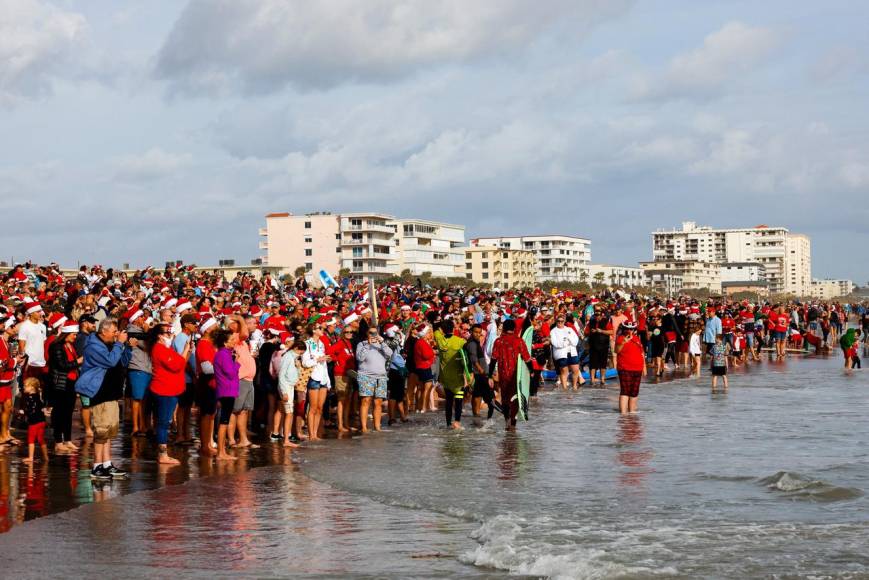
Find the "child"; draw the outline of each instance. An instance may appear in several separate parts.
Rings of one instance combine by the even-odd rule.
[[[689,346],[689,352],[692,362],[692,373],[699,377],[701,370],[702,348],[701,341],[702,343],[703,326],[697,326],[697,327],[690,337]]]
[[[856,338],[853,348],[852,346],[851,356],[852,364],[851,368],[862,368],[860,356],[858,347],[861,341],[861,330],[856,328],[855,333],[855,338]]]
[[[734,366],[738,366],[744,362],[744,353],[746,346],[746,339],[742,329],[738,328],[737,329],[734,334],[733,342],[732,359],[734,363]]]
[[[48,462],[48,450],[45,438],[46,421],[44,411],[44,405],[40,391],[40,381],[33,377],[24,380],[23,407],[28,427],[28,458],[24,459],[24,463],[32,464],[34,460],[35,449],[36,443],[40,445],[43,461]]]
[[[728,347],[723,341],[723,336],[719,333],[716,337],[716,342],[712,345],[711,354],[712,390],[715,391],[717,384],[717,380],[719,376],[723,378],[725,392],[728,387],[727,369],[728,363]]]

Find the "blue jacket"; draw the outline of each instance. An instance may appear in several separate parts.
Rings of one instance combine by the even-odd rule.
[[[89,334],[85,342],[83,354],[84,358],[79,377],[75,384],[76,392],[87,397],[94,397],[99,391],[107,371],[120,363],[124,366],[128,365],[132,356],[132,351],[129,347],[117,342],[110,349],[98,336],[96,332]]]

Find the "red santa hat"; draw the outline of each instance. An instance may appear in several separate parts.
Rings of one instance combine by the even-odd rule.
[[[131,323],[133,322],[144,315],[144,311],[138,308],[134,309],[129,315],[129,322]]]
[[[48,324],[51,329],[55,330],[62,326],[67,320],[65,316],[57,312],[51,313],[48,318]]]
[[[217,320],[213,317],[208,316],[200,325],[199,330],[200,334],[205,334],[208,330],[217,325]]]
[[[352,312],[346,316],[343,320],[343,325],[348,326],[359,319],[359,315],[355,312]]]
[[[400,328],[396,324],[389,323],[384,328],[384,333],[387,337],[394,338]]]
[[[430,330],[430,327],[426,324],[423,323],[416,326],[415,329],[416,332],[419,337],[423,337],[423,336],[427,335]]]
[[[181,313],[193,308],[193,306],[188,300],[182,299],[177,302],[176,312],[180,314]]]
[[[44,311],[43,310],[39,302],[34,301],[29,303],[29,305],[25,311],[28,315],[40,312]]]
[[[66,320],[63,324],[60,331],[61,333],[66,334],[79,333],[79,326],[77,322],[70,320]]]
[[[171,298],[163,302],[162,308],[163,307],[165,309],[169,309],[176,306],[178,302],[179,301],[175,298]]]

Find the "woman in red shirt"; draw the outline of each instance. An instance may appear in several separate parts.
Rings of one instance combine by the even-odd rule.
[[[414,363],[418,380],[418,384],[422,385],[422,389],[417,389],[417,397],[416,408],[418,412],[424,413],[428,411],[433,410],[430,405],[433,382],[433,375],[432,368],[435,358],[435,353],[432,346],[433,336],[431,332],[431,328],[425,324],[421,324],[416,327],[416,332],[418,339],[414,346]]]
[[[348,326],[343,329],[341,338],[327,348],[326,353],[334,362],[335,389],[337,397],[337,424],[339,433],[346,433],[350,431],[350,422],[351,396],[354,390],[352,377],[348,375],[346,371],[355,371],[355,359],[352,341],[354,334],[353,329]]]
[[[159,324],[149,331],[147,342],[150,350],[153,371],[150,391],[154,395],[157,419],[156,436],[159,449],[158,464],[178,465],[180,461],[168,455],[167,447],[169,427],[180,395],[185,392],[185,370],[193,341],[188,339],[182,352],[178,354],[172,347],[173,336],[170,327],[164,324]]]
[[[616,340],[615,351],[617,358],[617,368],[620,385],[619,408],[620,413],[636,413],[638,409],[638,397],[641,379],[646,373],[644,350],[636,331],[636,322],[623,322],[621,328],[623,332]]]

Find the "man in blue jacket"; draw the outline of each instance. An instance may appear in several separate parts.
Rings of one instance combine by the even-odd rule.
[[[76,387],[78,393],[89,398],[94,432],[94,464],[91,474],[92,479],[108,479],[127,476],[125,472],[112,464],[110,447],[112,438],[118,435],[120,424],[119,407],[118,400],[123,398],[125,370],[132,356],[132,347],[136,347],[136,339],[130,339],[131,344],[127,346],[127,332],[119,332],[117,320],[105,317],[100,323],[98,332],[88,335],[84,348],[84,360]]]

